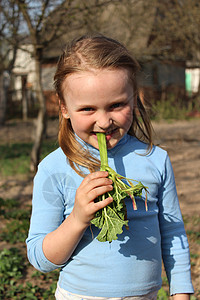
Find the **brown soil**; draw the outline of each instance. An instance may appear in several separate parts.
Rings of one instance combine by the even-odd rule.
[[[180,205],[184,218],[186,231],[188,234],[188,238],[190,247],[192,271],[192,278],[195,291],[195,295],[196,299],[200,299],[200,119],[189,121],[184,121],[174,122],[169,124],[164,122],[154,124],[155,134],[155,142],[168,151],[174,170],[177,189]],[[196,240],[198,235],[198,241]]]
[[[199,284],[200,280],[200,242],[199,238],[200,228],[200,146],[200,118],[188,121],[174,121],[170,123],[165,122],[153,123],[153,125],[155,132],[155,144],[156,144],[167,150],[171,159],[175,175],[181,210],[184,217],[186,230],[189,232],[188,236],[190,247],[192,267],[192,275],[196,299],[200,299],[200,288]],[[0,178],[0,194],[2,198],[19,198],[22,202],[31,203],[32,183],[32,177],[19,176],[18,177]],[[30,141],[33,131],[33,127],[31,122],[24,123],[16,121],[5,125],[0,128],[0,143],[6,143]],[[47,134],[49,138],[56,140],[57,136],[58,122],[56,120],[48,122],[48,129]],[[4,247],[5,243],[0,244],[0,248]]]

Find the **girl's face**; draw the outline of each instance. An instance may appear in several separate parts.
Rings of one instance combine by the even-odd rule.
[[[129,130],[133,120],[133,107],[134,103],[133,90],[129,76],[128,70],[124,69],[106,69],[98,70],[92,69],[89,71],[84,71],[73,74],[67,77],[63,83],[63,96],[65,101],[65,105],[61,105],[62,113],[64,118],[70,119],[73,130],[82,140],[98,149],[97,132],[102,132],[106,134],[107,144],[108,148],[113,148]]]

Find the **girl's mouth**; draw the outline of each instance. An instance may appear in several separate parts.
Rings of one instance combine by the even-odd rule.
[[[112,137],[115,132],[116,132],[117,128],[115,128],[115,129],[107,131],[108,132],[105,132],[106,137],[106,141],[109,141]],[[94,135],[97,140],[96,132],[93,132]]]
[[[115,130],[112,130],[108,132],[106,132],[106,141],[109,141],[112,137],[114,133],[115,133],[117,129],[113,129]]]

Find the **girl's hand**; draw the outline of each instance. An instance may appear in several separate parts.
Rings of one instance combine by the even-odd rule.
[[[112,197],[109,197],[102,201],[94,203],[94,200],[99,196],[103,194],[112,190],[113,188],[111,179],[107,178],[108,172],[103,171],[99,171],[90,174],[86,176],[77,190],[75,198],[74,209],[73,207],[72,215],[81,226],[87,227],[92,219],[93,219],[95,214],[98,210],[103,208],[109,204],[113,201]]]
[[[71,213],[62,223],[57,229],[51,232],[46,235],[43,241],[43,248],[44,254],[48,260],[55,264],[60,265],[66,262],[71,256],[73,252],[77,246],[90,222],[93,219],[95,212],[104,207],[113,201],[112,196],[102,201],[95,203],[94,200],[99,196],[113,189],[112,184],[112,180],[107,178],[109,172],[99,171],[90,174],[84,178],[76,193],[74,207]]]

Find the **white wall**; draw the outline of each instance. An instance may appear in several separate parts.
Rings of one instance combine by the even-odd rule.
[[[31,55],[31,54],[33,47],[32,45],[24,45],[19,49],[17,50],[17,54],[15,64],[13,71],[14,76],[13,85],[13,89],[16,90],[14,97],[15,100],[21,100],[21,87],[22,89],[21,76],[23,75],[27,75],[27,83],[28,87],[32,87],[34,90],[35,76],[35,62]]]
[[[185,70],[186,75],[187,85],[187,90],[188,92],[197,93],[199,88],[200,76],[200,68],[189,68]]]

